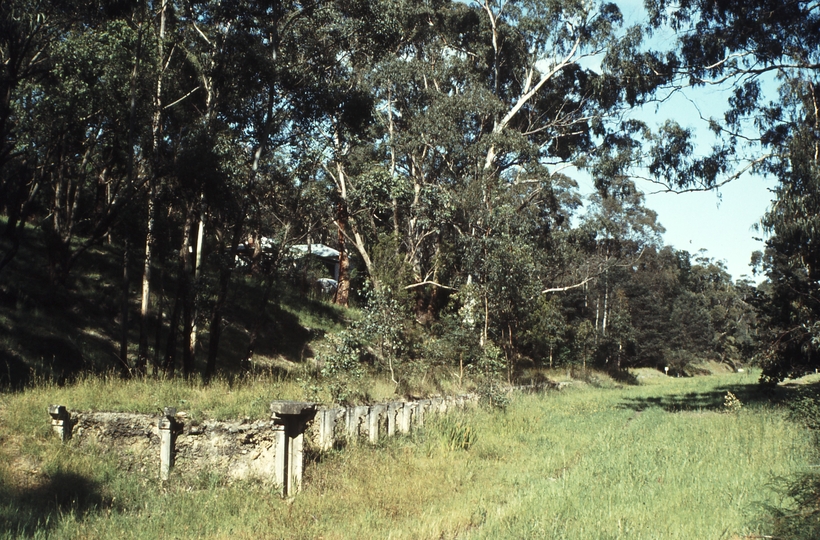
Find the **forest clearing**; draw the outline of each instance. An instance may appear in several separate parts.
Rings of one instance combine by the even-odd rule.
[[[286,383],[260,379],[233,389],[217,381],[206,387],[173,381],[160,382],[87,380],[62,387],[47,385],[0,397],[0,499],[4,538],[533,538],[627,538],[631,539],[754,538],[772,528],[772,508],[790,509],[784,490],[790,480],[816,465],[817,455],[806,427],[795,420],[786,404],[816,390],[817,376],[763,391],[757,381],[758,373],[731,373],[680,379],[643,369],[634,372],[638,384],[625,386],[595,372],[560,391],[514,395],[505,411],[478,407],[439,418],[407,436],[385,440],[376,446],[357,443],[307,463],[304,490],[297,497],[285,501],[260,482],[229,482],[204,470],[190,476],[172,475],[168,483],[160,483],[156,471],[130,471],[127,459],[105,451],[82,453],[70,442],[63,446],[51,431],[45,405],[53,401],[76,403],[78,408],[123,407],[130,410],[150,410],[173,399],[196,415],[219,417],[262,416],[259,400],[296,391]],[[229,400],[234,408],[216,408]]]

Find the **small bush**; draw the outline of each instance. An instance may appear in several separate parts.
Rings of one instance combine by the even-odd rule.
[[[365,353],[364,347],[355,333],[348,331],[342,331],[335,335],[327,336],[332,350],[319,358],[321,366],[321,380],[329,392],[334,402],[341,403],[352,403],[361,397],[361,384],[366,372],[362,364],[362,360]]]
[[[493,408],[506,408],[510,401],[507,390],[501,382],[502,375],[504,371],[505,364],[502,350],[490,341],[485,346],[481,355],[475,363],[470,366],[477,384],[476,391],[480,398],[481,403]]]
[[[729,391],[726,395],[724,399],[724,408],[725,412],[730,413],[736,413],[740,411],[742,407],[742,402],[733,393]]]

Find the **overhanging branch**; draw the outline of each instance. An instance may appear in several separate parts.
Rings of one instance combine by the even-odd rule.
[[[427,285],[431,285],[437,287],[448,290],[456,290],[455,288],[443,285],[431,280],[426,280],[419,283],[409,285],[404,287],[405,290],[407,290]]]

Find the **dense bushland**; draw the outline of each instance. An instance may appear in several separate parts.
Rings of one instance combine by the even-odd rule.
[[[758,324],[749,302],[757,293],[747,280],[732,281],[719,261],[664,247],[655,213],[645,208],[634,175],[663,179],[690,164],[667,152],[669,124],[655,137],[651,126],[622,116],[679,82],[672,50],[663,63],[641,38],[642,28],[626,28],[615,4],[580,2],[321,2],[317,4],[236,2],[49,3],[13,0],[0,7],[0,212],[3,216],[0,238],[0,355],[3,384],[19,385],[33,375],[62,380],[88,370],[118,370],[124,377],[154,374],[210,377],[249,369],[279,356],[298,362],[315,354],[333,377],[365,367],[388,375],[398,389],[432,368],[513,379],[531,366],[668,366],[673,373],[691,373],[690,364],[711,359],[734,365],[747,360],[757,340]],[[303,300],[321,278],[335,280],[334,304],[363,308],[362,317]],[[344,335],[331,331],[326,350],[313,351],[313,341],[328,329],[288,315],[294,311],[326,314],[334,331],[357,319]],[[592,194],[577,188],[580,169],[594,179]],[[693,172],[676,186],[697,183]],[[312,255],[320,244],[336,249]]]

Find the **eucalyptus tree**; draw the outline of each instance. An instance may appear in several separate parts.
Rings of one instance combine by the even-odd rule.
[[[279,237],[281,253],[285,253],[290,240],[310,232],[317,217],[292,212],[317,207],[306,199],[316,198],[312,190],[317,168],[336,160],[342,164],[344,137],[357,131],[358,118],[368,118],[367,104],[357,86],[349,82],[344,54],[357,54],[355,38],[369,35],[356,27],[365,27],[358,11],[344,3],[305,3],[299,2],[241,3],[213,3],[207,16],[213,32],[219,33],[217,48],[212,66],[207,71],[215,102],[211,132],[220,134],[219,151],[228,156],[221,191],[205,194],[211,209],[212,226],[218,239],[220,253],[232,254],[243,237],[265,235]],[[214,372],[218,347],[222,312],[234,263],[231,255],[221,255],[217,294],[210,317],[209,351],[205,374],[206,379]],[[325,159],[324,134],[328,131],[338,134],[330,148],[331,162]],[[216,194],[222,199],[209,198]]]
[[[0,117],[0,174],[4,208],[9,218],[5,233],[12,243],[0,266],[7,264],[18,247],[22,223],[35,212],[49,216],[43,223],[48,242],[53,278],[59,282],[65,279],[77,256],[109,232],[120,211],[138,191],[140,180],[122,176],[127,164],[129,67],[133,65],[139,32],[128,21],[132,11],[126,7],[104,3],[94,10],[78,3],[4,2],[0,10],[2,67]],[[71,245],[79,228],[84,240],[78,247]]]
[[[660,368],[668,364],[670,338],[676,333],[671,321],[671,309],[675,298],[681,293],[680,273],[691,265],[689,253],[679,252],[668,246],[658,249],[651,247],[645,250],[641,257],[630,270],[630,277],[621,284],[627,298],[631,320],[635,330],[634,353],[625,365],[647,366]]]
[[[207,154],[220,156],[219,181],[205,192],[211,213],[211,225],[217,238],[218,281],[216,295],[210,315],[208,355],[204,375],[207,381],[215,371],[222,325],[222,317],[234,264],[233,255],[243,236],[249,233],[259,235],[257,231],[247,230],[249,216],[258,215],[264,196],[271,184],[284,174],[276,168],[280,161],[275,154],[292,139],[293,106],[290,99],[294,84],[298,92],[299,73],[295,71],[305,66],[297,51],[296,35],[310,24],[310,9],[297,2],[267,4],[245,3],[212,3],[206,15],[211,35],[202,36],[204,43],[199,47],[214,47],[208,64],[202,65],[202,74],[209,106],[213,108],[204,140],[208,141]]]
[[[4,2],[0,9],[0,190],[4,195],[0,207],[9,217],[3,234],[10,244],[3,247],[3,255],[0,261],[0,272],[12,259],[19,248],[22,225],[33,210],[34,199],[39,189],[39,184],[32,179],[32,166],[21,156],[12,166],[8,163],[19,155],[18,137],[20,133],[21,112],[16,108],[25,85],[33,84],[48,71],[48,59],[50,46],[59,34],[64,22],[58,11],[54,17],[47,17],[45,12],[50,11],[46,2],[21,2]]]
[[[568,218],[578,204],[573,181],[561,171],[572,164],[588,165],[598,143],[603,142],[609,128],[607,120],[625,101],[627,93],[615,83],[617,77],[597,69],[593,59],[618,42],[621,16],[615,5],[578,2],[399,3],[392,12],[403,28],[394,52],[372,68],[368,76],[376,104],[376,154],[383,164],[366,176],[362,191],[379,196],[368,198],[370,243],[378,242],[379,232],[399,238],[399,254],[413,273],[412,287],[433,306],[440,291],[448,294],[471,275],[482,292],[486,324],[479,337],[513,343],[521,315],[547,285],[560,273],[555,255],[560,252],[552,235],[570,224]],[[638,88],[631,93],[634,102],[646,90]]]
[[[593,262],[590,266],[594,269],[591,275],[590,288],[594,293],[594,327],[602,336],[606,336],[612,307],[610,301],[612,295],[619,287],[619,281],[629,277],[623,270],[634,267],[648,248],[658,249],[662,245],[661,238],[664,229],[657,221],[657,213],[643,206],[644,196],[634,185],[623,185],[606,197],[596,192],[589,196],[590,205],[581,221],[580,228],[589,230],[594,239],[592,258]]]
[[[1,208],[8,214],[9,219],[5,232],[6,237],[16,236],[18,224],[26,219],[38,190],[38,184],[30,178],[32,168],[21,154],[21,145],[18,139],[26,130],[26,115],[20,108],[20,103],[32,88],[48,74],[52,66],[51,58],[52,46],[58,42],[63,33],[78,22],[70,6],[54,5],[49,2],[20,0],[5,2],[0,7],[0,174],[0,186],[4,195]],[[7,251],[0,265],[1,270],[13,255]],[[11,160],[18,161],[11,169],[4,169]]]
[[[568,342],[569,327],[564,307],[558,295],[539,295],[531,317],[533,321],[522,338],[522,342],[532,357],[537,359],[545,357],[542,351],[546,350],[547,366],[552,369],[557,363],[555,358],[559,356],[555,353]]]
[[[820,158],[820,101],[817,96],[820,73],[820,3],[813,1],[754,0],[740,4],[703,0],[672,3],[664,0],[646,2],[651,26],[669,25],[678,35],[665,65],[671,85],[717,86],[731,90],[723,118],[709,119],[709,124],[718,138],[710,154],[692,158],[692,132],[672,123],[664,125],[653,151],[654,173],[667,175],[670,189],[708,189],[739,177],[745,171],[774,176],[778,181],[775,203],[762,221],[763,228],[770,234],[767,269],[774,284],[771,300],[776,306],[775,328],[767,349],[764,377],[776,380],[817,367],[817,335],[820,307],[814,299],[819,291],[817,238],[818,182]]]

